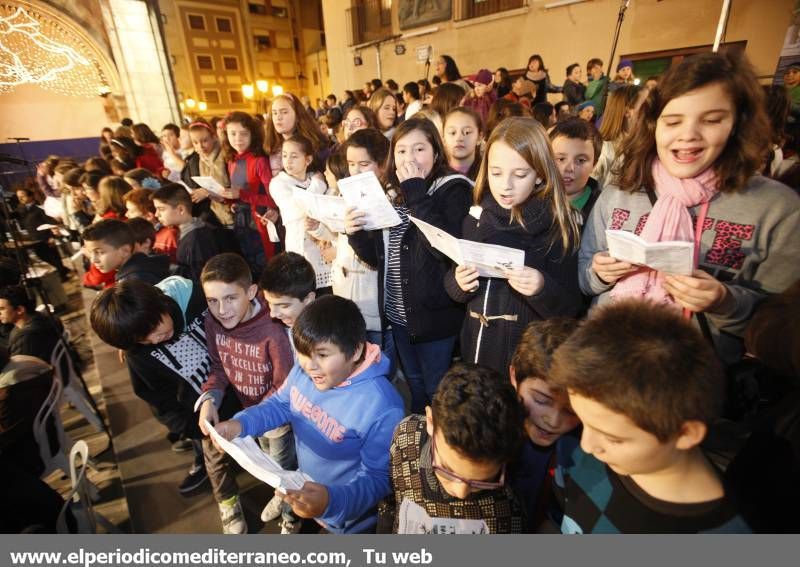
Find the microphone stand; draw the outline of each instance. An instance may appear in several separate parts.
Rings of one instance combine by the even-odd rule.
[[[626,11],[630,3],[630,0],[621,0],[621,2],[612,45],[611,53],[609,59],[609,70],[612,67],[621,29],[624,19]],[[603,88],[602,101],[601,107],[605,110],[606,101],[607,102],[610,80],[610,73],[606,75],[606,81]]]

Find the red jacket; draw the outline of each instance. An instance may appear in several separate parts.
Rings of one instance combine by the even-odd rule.
[[[239,200],[250,205],[265,252],[267,260],[274,255],[275,246],[269,239],[266,226],[255,216],[265,213],[264,208],[279,209],[269,193],[269,187],[272,175],[268,158],[264,156],[254,156],[249,150],[238,155],[227,164],[232,188],[240,189]],[[245,184],[240,181],[246,179]]]
[[[164,164],[159,154],[151,144],[145,144],[141,146],[142,152],[136,159],[135,164],[137,168],[145,168],[152,172],[155,176],[160,177],[162,172],[164,169]]]
[[[159,253],[167,255],[170,259],[170,262],[174,264],[177,263],[177,259],[178,235],[179,231],[177,227],[167,226],[162,226],[156,233],[155,241],[153,244],[153,250]]]

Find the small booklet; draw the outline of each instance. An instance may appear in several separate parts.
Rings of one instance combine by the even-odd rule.
[[[300,490],[306,481],[313,481],[308,475],[299,471],[286,471],[273,459],[263,451],[252,437],[238,437],[231,441],[224,439],[206,419],[205,424],[210,434],[221,448],[249,473],[285,494],[287,489]]]
[[[293,188],[293,196],[295,200],[305,211],[307,216],[323,223],[333,232],[341,233],[345,232],[344,220],[347,207],[347,203],[342,197],[336,196],[315,194],[299,188]]]
[[[342,196],[349,207],[355,207],[366,213],[364,230],[373,230],[394,227],[402,222],[400,217],[387,198],[379,181],[374,172],[366,172],[339,180],[337,185]]]
[[[226,189],[217,180],[212,177],[208,176],[192,176],[191,179],[201,187],[209,191],[218,195],[222,196]]]
[[[649,243],[631,232],[619,230],[606,230],[605,233],[608,246],[609,255],[619,260],[648,267],[654,270],[680,275],[692,275],[694,261],[694,243],[689,241],[669,241]]]
[[[524,268],[525,252],[522,250],[496,245],[456,238],[445,231],[410,215],[409,220],[416,225],[425,236],[433,247],[445,254],[459,265],[467,265],[475,267],[483,277],[500,278],[507,279],[502,270]]]
[[[448,518],[431,517],[424,508],[408,499],[404,498],[399,507],[398,534],[426,534],[445,535],[468,534],[489,534],[488,524],[483,520],[479,520]]]

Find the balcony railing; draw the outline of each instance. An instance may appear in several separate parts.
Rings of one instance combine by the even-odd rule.
[[[357,45],[390,37],[392,32],[391,23],[391,0],[364,0],[356,3],[347,10],[348,14],[347,18],[349,46]]]

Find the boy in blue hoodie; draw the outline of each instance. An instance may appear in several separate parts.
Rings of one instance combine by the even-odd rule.
[[[258,405],[236,414],[233,419],[218,424],[215,429],[228,440],[243,435],[259,435],[280,425],[290,423],[294,432],[299,469],[315,480],[297,491],[289,490],[285,498],[299,517],[315,519],[329,531],[335,533],[358,533],[373,532],[377,522],[377,503],[389,493],[389,449],[395,427],[404,417],[403,402],[387,378],[390,364],[378,346],[367,342],[365,322],[355,302],[336,296],[327,296],[314,301],[303,310],[292,329],[298,361],[277,393]]]

